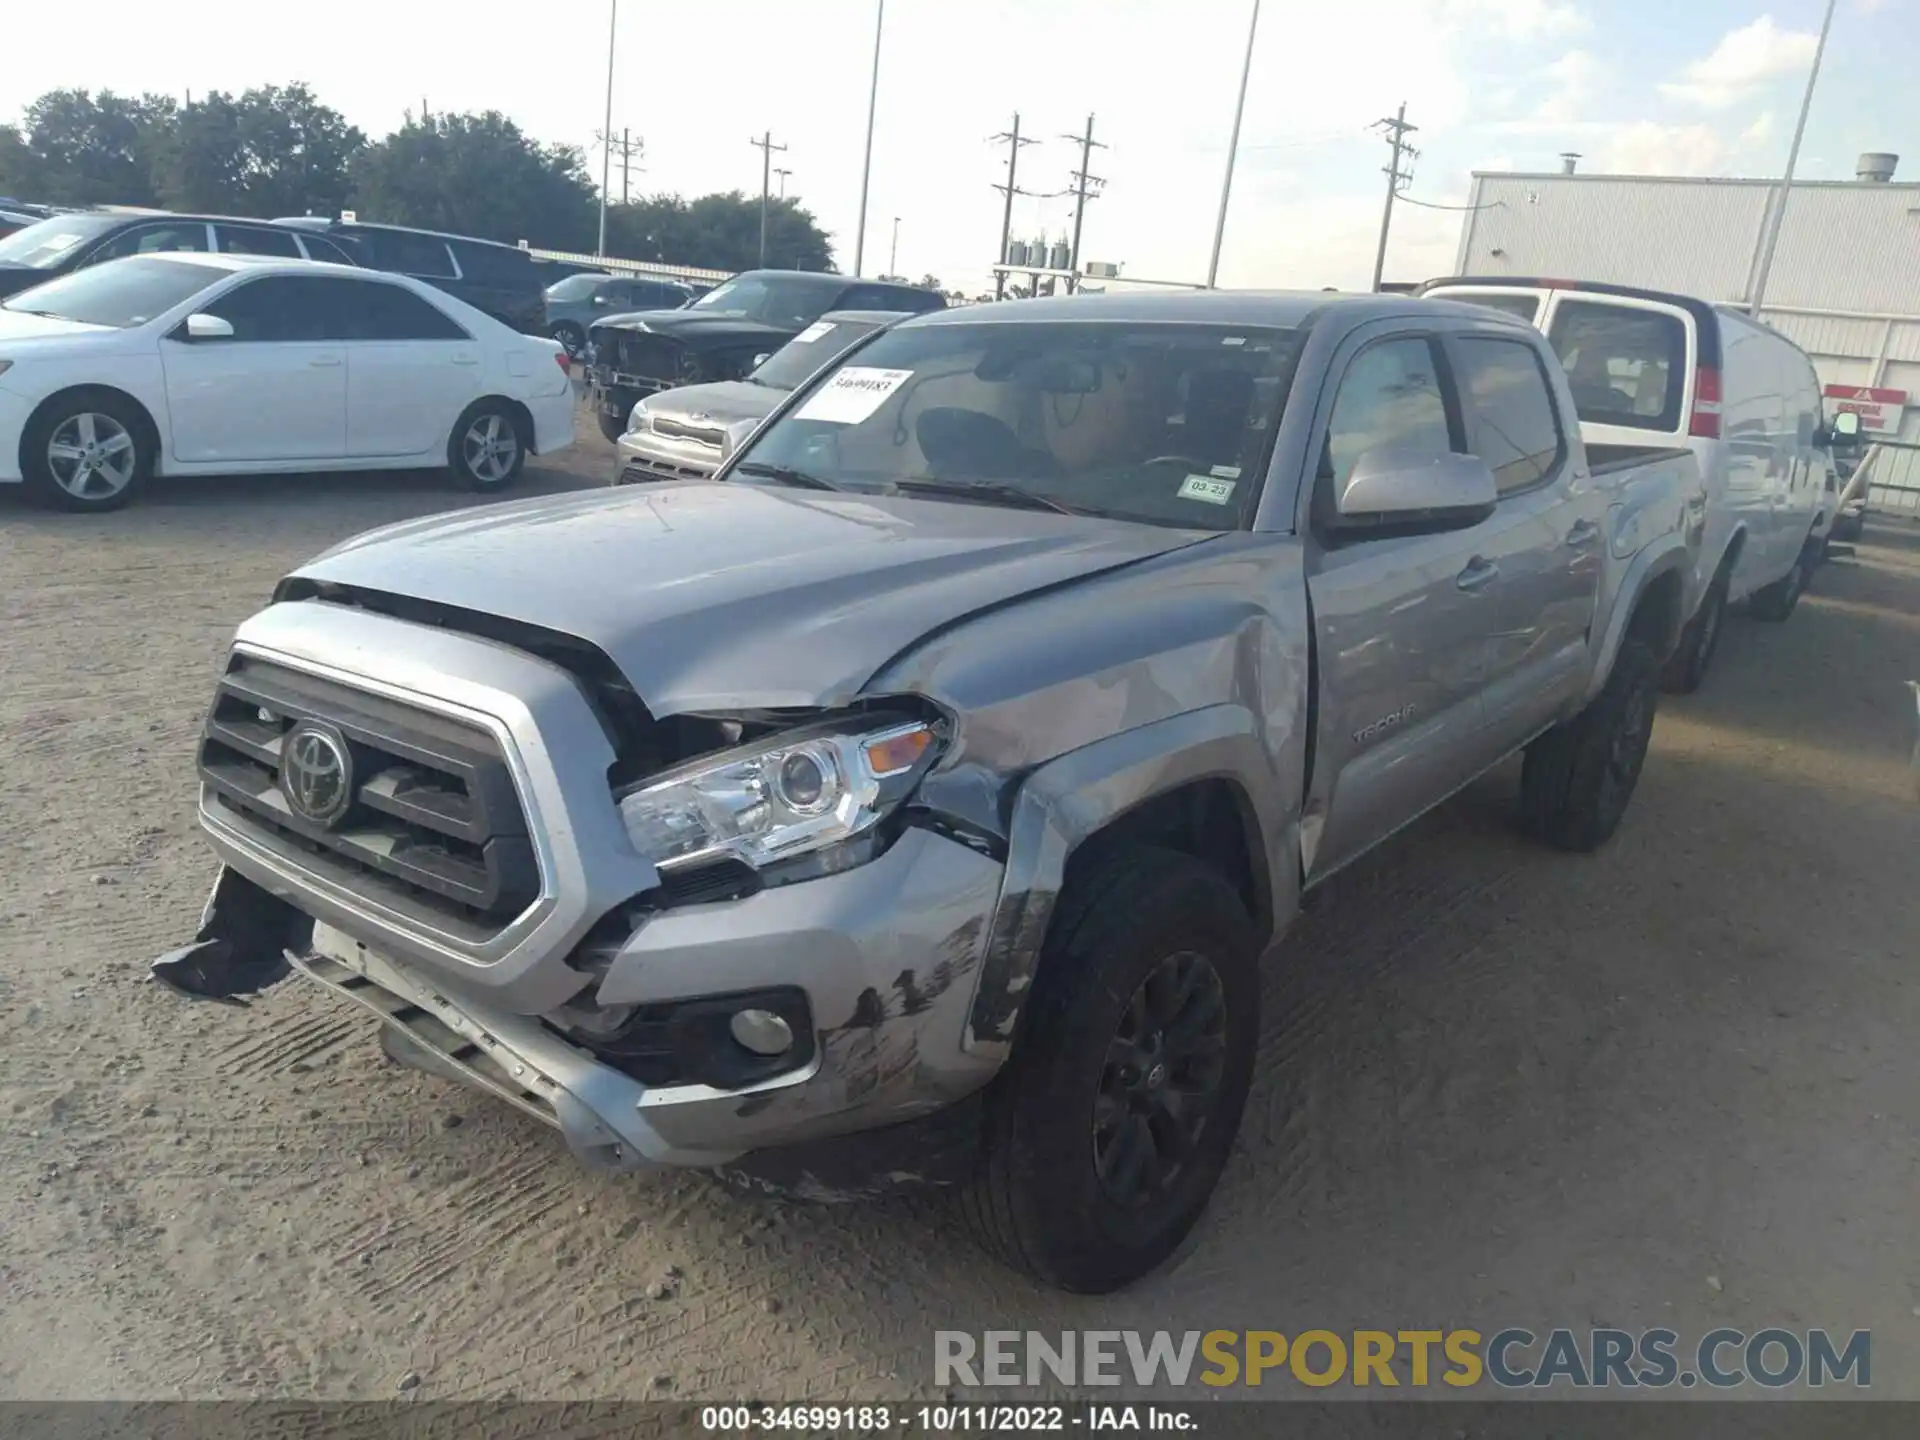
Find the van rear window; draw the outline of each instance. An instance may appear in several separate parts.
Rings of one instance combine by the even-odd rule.
[[[1584,422],[1663,432],[1678,431],[1685,398],[1686,338],[1684,323],[1677,316],[1656,311],[1585,301],[1562,301],[1556,311],[1548,336],[1566,370],[1579,418]]]

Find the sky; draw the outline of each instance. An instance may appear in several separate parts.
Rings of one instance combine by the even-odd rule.
[[[1405,204],[1396,207],[1385,278],[1415,281],[1451,271],[1463,221],[1466,204],[1472,170],[1557,171],[1561,151],[1578,151],[1583,172],[1776,176],[1783,167],[1825,4],[1814,0],[1263,0],[1218,280],[1229,287],[1364,288],[1370,281],[1386,181],[1387,143],[1372,124],[1405,102],[1419,152]],[[950,289],[983,290],[999,239],[1006,147],[993,141],[1019,111],[1022,132],[1042,142],[1021,151],[1014,215],[1015,238],[1064,238],[1073,217],[1067,190],[1089,114],[1096,142],[1089,170],[1107,182],[1087,208],[1081,257],[1147,280],[1198,281],[1206,276],[1252,0],[885,0],[863,272],[938,276]],[[0,69],[0,120],[15,120],[43,90],[70,87],[184,94],[302,81],[372,136],[394,129],[408,111],[500,109],[535,138],[583,146],[597,178],[606,98],[609,0],[344,0],[246,17],[227,0],[92,0],[80,45],[61,6],[11,5]],[[750,141],[770,130],[787,188],[832,236],[840,268],[853,270],[877,0],[617,0],[611,122],[645,141],[634,193],[759,190],[763,157]],[[1851,178],[1861,150],[1906,151],[1899,178],[1920,180],[1920,0],[1839,0],[1798,167],[1801,178]]]

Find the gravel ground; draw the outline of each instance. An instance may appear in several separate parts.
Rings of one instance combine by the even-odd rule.
[[[1670,1326],[1691,1339],[1716,1325],[1872,1327],[1875,1393],[1920,1397],[1920,1244],[1916,1240],[1920,889],[1914,882],[1920,812],[1907,766],[1920,664],[1920,538],[1874,529],[1856,557],[1829,565],[1790,624],[1733,623],[1704,694],[1664,705],[1639,795],[1616,844],[1586,860],[1541,852],[1511,833],[1512,768],[1489,777],[1339,881],[1272,956],[1263,1055],[1238,1152],[1196,1245],[1177,1269],[1102,1301],[1050,1295],[982,1259],[935,1206],[785,1207],[733,1197],[692,1176],[605,1178],[577,1170],[554,1135],[509,1109],[383,1062],[368,1023],[307,985],[289,981],[246,1009],[187,1004],[145,981],[145,961],[191,934],[213,869],[191,821],[193,743],[228,634],[293,563],[353,531],[463,503],[430,475],[175,483],[111,517],[59,517],[0,502],[0,1187],[0,1397],[901,1397],[929,1393],[934,1328],[1246,1328]],[[526,491],[598,484],[611,454],[584,420],[581,447],[529,470]]]

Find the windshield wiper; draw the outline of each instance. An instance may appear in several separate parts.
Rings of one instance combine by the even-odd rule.
[[[894,488],[900,493],[984,500],[1006,504],[1014,508],[1048,511],[1068,515],[1079,515],[1080,511],[1054,500],[1007,482],[986,480],[971,481],[943,480],[925,477],[910,477],[896,481]]]
[[[810,473],[787,466],[748,461],[735,466],[733,473],[768,478],[794,487],[829,491],[839,491],[841,487]]]

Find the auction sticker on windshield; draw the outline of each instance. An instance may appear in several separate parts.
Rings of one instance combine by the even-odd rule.
[[[817,321],[795,336],[792,343],[799,344],[808,344],[816,342],[832,332],[834,326],[831,322]]]
[[[840,370],[794,414],[794,418],[852,425],[866,420],[902,385],[912,376],[913,371],[851,366]]]
[[[1177,491],[1178,498],[1197,500],[1217,505],[1228,503],[1235,487],[1235,481],[1194,474],[1188,474]]]

